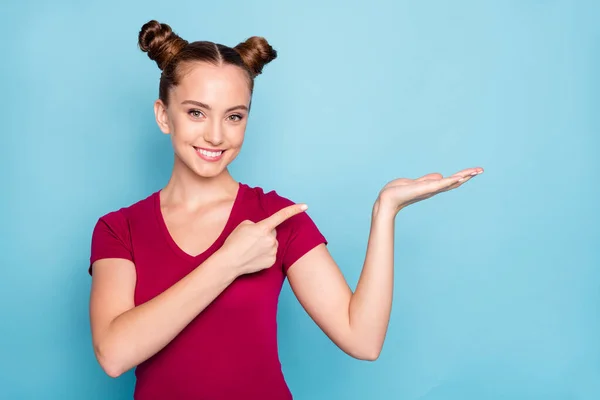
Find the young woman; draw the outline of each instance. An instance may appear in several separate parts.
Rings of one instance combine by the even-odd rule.
[[[268,62],[276,58],[276,53],[264,38],[254,37],[232,48],[209,42],[187,42],[174,33],[168,25],[150,20],[139,32],[139,46],[162,69],[158,99],[154,105],[157,124],[171,139],[175,155],[172,176],[165,187],[134,204],[100,217],[93,231],[89,273],[93,273],[90,306],[92,337],[96,357],[107,374],[114,377],[136,367],[135,399],[291,399],[278,358],[276,318],[278,299],[285,277],[307,313],[337,346],[355,359],[376,360],[382,348],[392,307],[394,224],[396,214],[410,204],[457,187],[484,170],[472,167],[447,178],[432,173],[417,179],[396,179],[382,188],[372,208],[372,222],[364,266],[356,290],[352,292],[326,247],[327,241],[305,211],[307,206],[295,203],[273,191],[267,192],[234,180],[227,168],[241,150],[251,102],[254,80]]]

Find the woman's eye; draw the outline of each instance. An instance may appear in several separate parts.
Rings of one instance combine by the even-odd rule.
[[[187,113],[191,116],[195,118],[201,118],[199,117],[203,116],[202,112],[198,110],[191,110]]]
[[[241,121],[243,117],[240,115],[232,115],[228,117],[230,118],[228,119],[232,119],[231,120],[236,122]]]

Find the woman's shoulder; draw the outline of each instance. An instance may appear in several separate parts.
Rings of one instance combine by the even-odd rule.
[[[246,185],[244,195],[245,214],[248,219],[261,220],[272,215],[282,209],[289,206],[298,203],[287,195],[286,190],[266,189],[260,186],[253,187]],[[314,222],[306,211],[292,217],[288,220],[282,223],[278,228],[286,229],[297,230],[307,226],[313,226]]]
[[[289,205],[295,204],[293,201],[281,192],[275,189],[262,187],[263,186],[251,186],[246,184],[242,184],[245,188],[245,200],[256,204],[270,215]]]
[[[99,221],[103,221],[107,223],[120,225],[126,223],[131,219],[144,218],[154,211],[156,196],[158,196],[160,191],[156,191],[143,198],[127,205],[116,208],[106,212],[99,217]]]

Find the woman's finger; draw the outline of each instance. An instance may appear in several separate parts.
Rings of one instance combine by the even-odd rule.
[[[453,176],[475,176],[483,172],[483,169],[479,167],[474,167],[476,168],[469,168],[458,172],[452,175]]]
[[[458,181],[442,190],[443,191],[447,191],[452,190],[459,187],[477,175],[477,174],[473,175],[469,175],[461,177],[459,177]]]
[[[453,185],[459,182],[460,177],[451,176],[453,177],[438,179],[432,179],[415,182],[417,196],[429,195],[433,195],[439,192],[443,191]]]
[[[463,176],[449,176],[451,177],[444,178],[436,182],[438,184],[437,188],[442,189],[446,188],[463,181],[467,177]]]
[[[439,193],[448,191],[457,188],[484,171],[480,168],[472,168],[460,172],[446,178],[439,178],[435,177],[435,174],[429,174],[434,176],[427,179],[424,177],[418,179],[414,182],[416,198],[414,199],[422,199],[431,197]]]

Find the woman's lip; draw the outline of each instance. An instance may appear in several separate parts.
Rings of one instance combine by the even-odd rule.
[[[218,161],[223,157],[224,151],[225,150],[218,150],[222,152],[221,153],[219,156],[215,157],[211,157],[201,153],[199,150],[203,148],[199,148],[195,147],[196,152],[199,157],[204,160],[210,162],[214,162]],[[202,149],[208,151],[212,151],[216,152],[218,151]]]
[[[226,150],[220,149],[215,149],[203,148],[194,146],[195,149],[199,149],[211,152],[215,152],[224,151]]]

